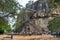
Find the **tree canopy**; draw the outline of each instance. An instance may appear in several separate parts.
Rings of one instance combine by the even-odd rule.
[[[53,32],[60,32],[60,17],[58,17],[54,18],[54,19],[50,21],[48,26],[49,30],[51,30]]]
[[[21,6],[18,2],[15,1],[17,0],[0,0],[0,16],[4,15],[2,16],[8,16],[10,14],[16,14],[18,9],[20,9],[20,5]]]
[[[8,23],[4,18],[0,17],[0,34],[2,32],[3,33],[5,29],[8,33],[9,32],[11,31],[10,25],[8,25]]]
[[[11,31],[10,25],[8,25],[9,23],[8,24],[8,19],[4,18],[7,17],[7,18],[11,16],[13,17],[19,13],[16,11],[20,10],[21,5],[16,1],[18,0],[0,0],[0,32],[4,32],[4,30]]]
[[[60,7],[60,0],[47,0],[48,3],[50,8],[55,8],[59,5]]]

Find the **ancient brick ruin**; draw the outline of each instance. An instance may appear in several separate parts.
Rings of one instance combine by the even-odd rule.
[[[41,0],[40,2],[39,0],[37,1],[34,3],[33,3],[31,8],[26,8],[26,13],[27,17],[26,15],[25,20],[23,19],[25,21],[22,21],[22,27],[20,33],[23,34],[32,34],[30,33],[35,34],[39,34],[44,32],[48,32],[49,31],[47,27],[48,25],[49,19],[50,21],[50,15],[51,17],[49,10],[48,4],[47,4],[46,0],[45,1]],[[52,17],[51,19],[53,19]]]

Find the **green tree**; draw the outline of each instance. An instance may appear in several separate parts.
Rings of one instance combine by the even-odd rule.
[[[48,3],[50,8],[55,8],[59,5],[60,7],[60,0],[47,0]]]
[[[12,16],[13,17],[19,13],[16,11],[20,10],[21,5],[16,1],[18,0],[0,0],[0,32],[3,32],[4,30],[11,31],[10,25],[8,25],[8,21],[6,20],[9,20],[4,17],[8,17]]]
[[[49,30],[51,30],[53,32],[60,32],[60,17],[58,17],[54,18],[54,19],[50,21],[48,26]]]
[[[9,32],[11,31],[10,25],[8,25],[8,23],[4,18],[0,17],[0,33],[3,33],[5,29],[8,33]]]
[[[15,28],[15,32],[16,32],[20,31],[22,24],[23,19],[25,22],[26,15],[25,8],[21,8],[20,12],[17,17],[16,23],[14,24]],[[19,30],[18,31],[18,29],[19,29]]]
[[[2,13],[1,12],[0,16],[8,16],[10,14],[14,15],[15,13],[16,15],[18,8],[19,10],[21,5],[17,2],[15,1],[17,0],[0,0],[0,10]]]

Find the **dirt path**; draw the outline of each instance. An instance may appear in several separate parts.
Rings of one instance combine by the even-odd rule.
[[[3,40],[1,39],[5,40],[60,40],[60,38],[57,38],[50,35],[37,35],[27,36],[15,35],[14,35],[13,39],[10,38],[10,35],[0,35],[0,40]]]

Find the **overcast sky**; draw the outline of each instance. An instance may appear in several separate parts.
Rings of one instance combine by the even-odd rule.
[[[28,3],[29,0],[18,0],[19,3],[25,7],[26,3]],[[37,0],[32,0],[35,1]]]

